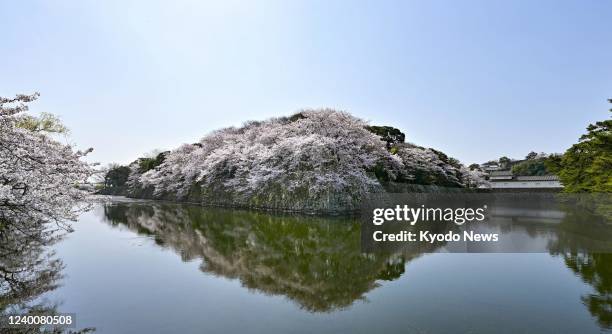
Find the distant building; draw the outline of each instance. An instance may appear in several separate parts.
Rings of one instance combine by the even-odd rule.
[[[497,171],[501,169],[501,165],[500,167],[499,164],[495,162],[488,162],[481,165],[482,170],[488,173],[495,171]]]
[[[556,175],[530,176],[513,176],[511,171],[507,170],[503,170],[501,171],[493,171],[489,173],[489,180],[491,184],[491,188],[518,189],[544,189],[542,188],[551,189],[560,189],[564,187]]]
[[[512,180],[513,176],[512,172],[509,170],[490,170],[492,171],[488,171],[489,177],[489,181],[491,182],[495,182],[505,180]]]

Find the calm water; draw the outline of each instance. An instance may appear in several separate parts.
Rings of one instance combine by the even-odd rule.
[[[504,254],[456,254],[444,253],[380,255],[365,255],[360,253],[360,226],[356,220],[313,218],[146,202],[116,202],[99,205],[74,224],[75,232],[53,247],[65,265],[61,286],[42,297],[59,305],[59,311],[76,313],[79,327],[96,327],[99,333],[360,333],[384,332],[409,333],[599,333],[612,327],[612,255],[574,251],[571,234],[557,232],[566,222],[562,219],[544,224],[514,226],[511,232],[540,245],[550,245],[548,253]]]

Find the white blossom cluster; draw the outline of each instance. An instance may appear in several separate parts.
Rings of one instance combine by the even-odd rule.
[[[358,194],[381,186],[368,172],[379,160],[391,158],[382,141],[375,135],[366,130],[364,122],[346,113],[329,110],[308,111],[301,112],[292,118],[279,118],[261,122],[250,122],[239,128],[228,128],[214,132],[193,145],[185,145],[168,154],[163,164],[143,175],[139,180],[145,185],[154,185],[157,192],[171,191],[183,195],[195,181],[205,187],[215,187],[222,186],[235,192],[247,196],[266,191],[273,185],[279,186],[289,193],[296,191],[307,191],[312,197],[322,192],[349,190]]]
[[[19,95],[14,98],[0,98],[0,226],[21,221],[32,223],[55,222],[62,225],[65,220],[76,219],[76,214],[86,206],[87,192],[76,187],[85,182],[93,171],[88,164],[79,159],[89,152],[73,151],[72,147],[62,144],[43,132],[28,130],[17,126],[21,113],[27,111],[27,103],[36,99],[38,94],[32,95]]]
[[[462,165],[461,168],[462,179],[462,183],[465,187],[472,188],[490,188],[491,186],[490,182],[486,179],[488,175],[482,171],[477,169],[471,170],[465,166]]]
[[[367,123],[345,112],[324,109],[320,110],[306,110],[287,118],[276,118],[260,122],[250,122],[239,128],[232,127],[213,132],[195,144],[186,144],[167,154],[163,163],[155,168],[140,175],[136,164],[132,165],[131,185],[139,184],[154,187],[157,196],[167,193],[175,194],[179,198],[186,196],[195,183],[205,189],[229,190],[245,198],[265,194],[281,188],[287,194],[300,193],[313,197],[330,192],[359,196],[365,193],[382,190],[382,185],[373,172],[375,167],[382,168],[391,181],[400,178],[407,180],[411,179],[413,171],[417,170],[429,173],[439,173],[450,179],[459,186],[475,183],[477,175],[458,165],[452,165],[441,160],[432,150],[406,144],[399,146],[396,152],[388,151],[382,139],[366,129]]]

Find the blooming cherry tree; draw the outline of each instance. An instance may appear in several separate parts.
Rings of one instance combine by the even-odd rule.
[[[64,225],[64,221],[74,219],[79,212],[87,207],[87,192],[78,188],[79,184],[85,183],[92,174],[92,168],[80,159],[92,149],[83,152],[74,151],[72,147],[53,139],[44,127],[34,129],[22,126],[24,119],[23,113],[28,110],[27,103],[34,101],[39,94],[19,95],[13,98],[0,98],[0,230],[4,226],[17,222],[35,224],[53,222]],[[27,120],[32,121],[31,117]]]
[[[463,187],[474,183],[476,176],[456,161],[435,150],[402,143],[391,146],[369,130],[367,123],[347,113],[326,109],[316,110],[304,110],[290,117],[275,118],[259,122],[248,122],[239,128],[232,127],[216,131],[194,144],[186,144],[169,153],[158,167],[143,173],[133,164],[129,182],[140,187],[153,187],[155,197],[169,197],[181,200],[190,195],[194,185],[211,194],[232,193],[232,198],[247,202],[257,196],[269,201],[272,196],[285,198],[299,195],[314,199],[324,199],[333,194],[354,202],[366,193],[384,191],[382,182],[414,180],[416,175],[428,175],[427,184],[442,183],[449,186]],[[375,172],[378,168],[384,171],[385,179],[380,181]]]

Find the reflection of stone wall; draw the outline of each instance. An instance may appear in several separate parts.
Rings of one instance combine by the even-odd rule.
[[[111,224],[122,224],[139,233],[154,236],[156,242],[163,247],[168,247],[180,254],[185,261],[199,258],[203,259],[201,266],[202,271],[225,277],[239,279],[245,287],[271,294],[285,295],[307,310],[324,312],[349,306],[356,300],[363,298],[364,294],[377,286],[377,280],[388,280],[398,278],[404,271],[404,259],[413,256],[407,255],[393,257],[362,254],[360,250],[360,225],[354,220],[334,218],[327,219],[310,217],[280,216],[244,211],[236,211],[169,204],[122,204],[105,205],[105,215]]]

